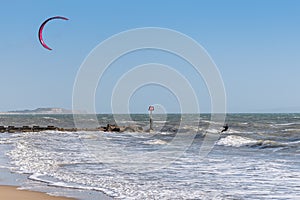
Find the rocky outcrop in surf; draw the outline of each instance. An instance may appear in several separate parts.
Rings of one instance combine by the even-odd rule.
[[[95,131],[114,132],[143,132],[143,128],[139,126],[119,126],[110,124],[106,124],[108,125],[103,127],[97,128],[91,128],[87,129],[83,128],[80,129],[76,128],[62,128],[54,126],[48,126],[44,127],[38,126],[23,126],[19,127],[15,126],[10,126],[4,127],[6,126],[0,126],[0,132],[4,133],[5,132],[11,133],[20,132],[31,132],[52,131],[63,131],[67,132],[86,131]]]
[[[42,127],[38,126],[21,126],[23,127],[10,126],[4,127],[6,126],[0,126],[0,132],[7,132],[11,133],[18,132],[37,132],[49,130],[59,130],[60,128],[53,126]]]
[[[108,123],[106,127],[100,127],[99,129],[100,131],[109,132],[143,132],[143,128],[139,126],[120,126],[109,124]]]

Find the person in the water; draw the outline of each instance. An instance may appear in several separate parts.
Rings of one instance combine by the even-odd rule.
[[[220,132],[222,133],[228,130],[229,127],[228,124],[226,124],[223,126],[223,130]]]

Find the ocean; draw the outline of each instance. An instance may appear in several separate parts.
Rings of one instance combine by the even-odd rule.
[[[79,199],[102,199],[101,193],[112,199],[236,199],[300,199],[300,114],[227,114],[226,121],[229,126],[228,131],[220,134],[223,124],[215,124],[210,127],[210,114],[194,115],[168,114],[170,115],[153,115],[154,130],[150,132],[125,132],[119,133],[81,130],[76,132],[66,131],[53,131],[0,133],[0,171],[8,170],[13,174],[23,174],[30,183],[19,182],[24,189],[51,191],[60,196],[59,189],[67,188],[76,191],[83,191],[83,194],[93,193],[92,196],[82,195]],[[0,115],[0,125],[5,126],[53,126],[69,128],[75,127],[72,115]],[[119,122],[141,126],[146,130],[150,116],[141,114],[130,115],[131,121],[121,115],[117,116]],[[213,135],[216,139],[206,156],[201,156],[201,146],[204,142],[207,135]],[[97,115],[100,127],[115,123],[114,115]],[[182,125],[182,118],[186,119]],[[94,119],[84,118],[88,121]]]

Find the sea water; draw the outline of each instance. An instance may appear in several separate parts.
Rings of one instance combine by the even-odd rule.
[[[27,174],[30,180],[38,184],[31,184],[32,189],[41,183],[46,183],[47,187],[60,188],[70,188],[104,193],[108,196],[117,199],[300,199],[300,114],[228,114],[225,122],[229,124],[229,130],[221,134],[222,124],[214,125],[215,130],[209,129],[210,121],[210,115],[190,115],[186,116],[173,114],[166,116],[154,116],[154,130],[150,132],[129,132],[117,133],[94,131],[63,132],[59,131],[0,133],[0,146],[3,150],[0,157],[1,162],[5,161],[5,166],[14,173]],[[60,127],[74,127],[73,115],[0,115],[0,125],[29,126],[35,125],[44,126],[52,125]],[[172,141],[176,139],[185,143],[192,133],[193,137],[186,148],[174,157],[168,159],[169,154],[158,154],[158,152],[172,152]],[[200,149],[207,133],[218,136],[211,151],[204,157],[200,157]],[[146,128],[148,124],[148,115],[131,115],[131,121],[125,120],[121,123],[135,124]],[[116,123],[113,115],[98,115],[99,126],[104,126],[108,123]],[[183,116],[191,123],[181,124]],[[164,155],[157,159],[156,155]]]

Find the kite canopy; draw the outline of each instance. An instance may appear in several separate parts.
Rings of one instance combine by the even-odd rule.
[[[49,18],[42,23],[39,29],[38,35],[39,39],[40,42],[43,47],[49,50],[53,50],[44,42],[43,37],[43,31],[44,27],[48,21],[49,22],[50,20],[57,19],[68,20],[68,18],[60,16],[57,16]]]

